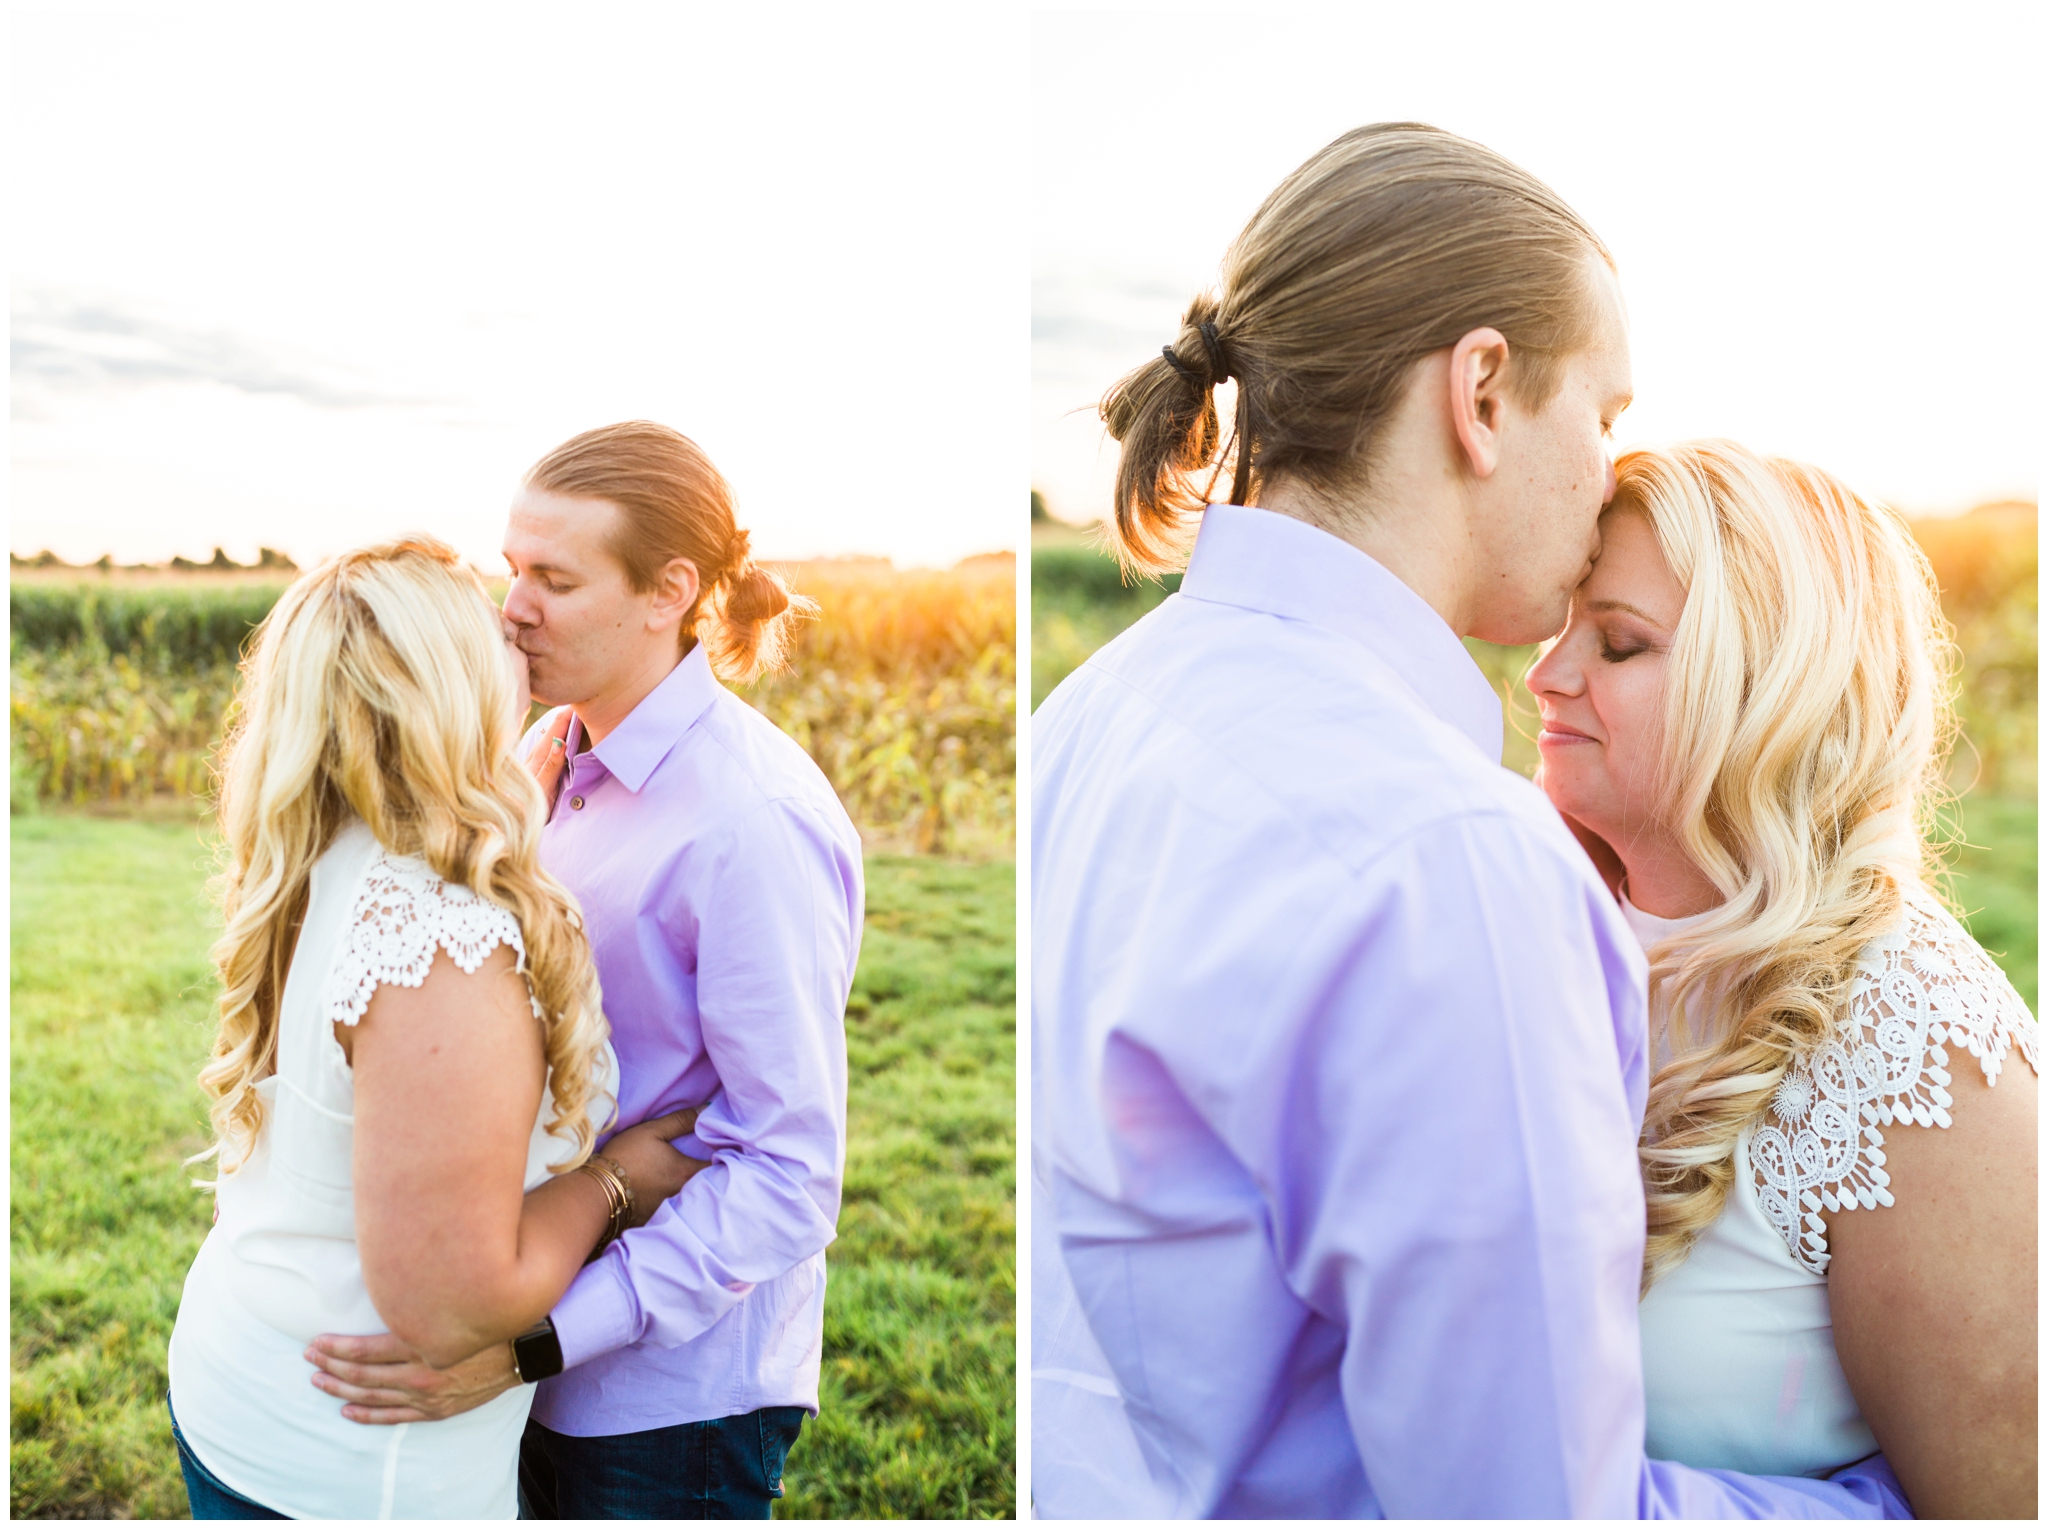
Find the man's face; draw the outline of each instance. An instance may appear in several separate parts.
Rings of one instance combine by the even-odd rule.
[[[624,567],[610,550],[610,539],[623,512],[608,500],[574,498],[523,485],[513,501],[502,551],[513,577],[504,602],[504,615],[517,629],[517,644],[526,656],[533,699],[551,705],[581,705],[609,692],[621,677],[643,663],[650,638],[646,619],[650,596],[631,589]],[[674,638],[653,634],[651,640],[673,646]]]
[[[1625,314],[1617,281],[1603,260],[1589,255],[1600,313],[1592,343],[1563,361],[1561,383],[1541,410],[1513,409],[1511,427],[1503,433],[1499,465],[1475,498],[1473,532],[1480,575],[1472,635],[1497,644],[1523,644],[1551,637],[1566,624],[1572,593],[1590,571],[1599,549],[1599,518],[1615,487],[1609,437],[1613,423],[1631,399],[1633,385]]]

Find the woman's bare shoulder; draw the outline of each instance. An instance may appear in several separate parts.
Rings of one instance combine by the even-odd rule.
[[[354,898],[339,956],[327,983],[324,1019],[329,1021],[349,1063],[356,1061],[351,1032],[368,1019],[445,1031],[451,1010],[473,1011],[478,1019],[504,1011],[531,1012],[532,1000],[524,981],[524,942],[518,922],[511,912],[440,876],[422,859],[382,850],[372,859]]]

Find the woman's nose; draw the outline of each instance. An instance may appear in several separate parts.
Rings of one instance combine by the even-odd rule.
[[[1576,695],[1580,687],[1581,678],[1578,666],[1572,662],[1567,646],[1568,635],[1561,637],[1544,652],[1526,674],[1524,684],[1531,694],[1539,697],[1545,694]]]

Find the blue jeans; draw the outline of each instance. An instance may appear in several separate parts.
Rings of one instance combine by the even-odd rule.
[[[771,1501],[782,1496],[781,1481],[788,1451],[797,1438],[807,1410],[799,1407],[772,1407],[737,1416],[611,1436],[574,1437],[529,1420],[522,1442],[520,1466],[521,1516],[536,1519],[769,1519]]]
[[[192,1519],[285,1519],[289,1517],[247,1499],[222,1483],[193,1454],[177,1425],[174,1409],[170,1409],[173,1435],[188,1495]],[[171,1404],[167,1396],[167,1410]]]

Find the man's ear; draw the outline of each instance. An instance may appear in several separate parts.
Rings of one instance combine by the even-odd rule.
[[[1510,346],[1498,330],[1481,327],[1466,334],[1453,347],[1448,372],[1449,404],[1453,426],[1466,461],[1477,478],[1488,478],[1499,464],[1501,430],[1506,407],[1505,392]]]
[[[693,561],[685,558],[676,558],[669,561],[662,570],[652,596],[648,619],[649,630],[676,629],[686,619],[699,597],[701,586],[697,567]]]

